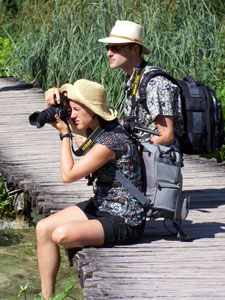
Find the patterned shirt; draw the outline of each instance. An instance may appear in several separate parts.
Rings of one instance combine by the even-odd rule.
[[[180,91],[178,86],[174,84],[163,76],[157,76],[151,79],[148,83],[146,91],[146,101],[148,112],[144,106],[140,104],[132,110],[131,105],[132,92],[136,75],[137,70],[141,64],[145,61],[143,59],[138,65],[136,69],[131,76],[127,78],[126,97],[124,105],[124,115],[131,116],[137,116],[138,120],[137,126],[142,127],[148,128],[155,131],[157,128],[155,122],[155,118],[159,115],[172,116],[173,118],[174,128],[176,135],[181,136],[183,132],[183,119],[181,111],[181,106]],[[142,142],[145,142],[149,140],[151,135],[148,133],[144,133],[139,131],[137,134],[138,139]],[[140,84],[143,79],[146,73],[150,71],[157,70],[158,68],[152,64],[148,63],[140,80]],[[136,97],[136,101],[140,100],[139,90],[137,89]]]
[[[91,199],[100,211],[107,212],[113,215],[121,217],[125,220],[126,223],[132,226],[139,225],[143,223],[145,219],[144,209],[137,199],[116,179],[115,174],[116,168],[133,184],[139,189],[141,189],[141,171],[139,161],[139,157],[137,148],[133,141],[123,133],[110,130],[105,130],[96,140],[93,145],[100,144],[105,146],[111,150],[116,154],[116,158],[108,162],[96,171],[93,175],[95,179],[94,188],[94,197]]]

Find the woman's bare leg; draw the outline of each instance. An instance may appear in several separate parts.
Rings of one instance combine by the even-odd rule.
[[[103,246],[104,242],[104,232],[103,228],[101,224],[98,220],[89,220],[85,221],[71,221],[57,227],[52,234],[52,239],[56,244],[61,245],[65,248],[69,249],[76,248],[82,248],[86,246],[91,246],[98,247]]]
[[[60,265],[60,258],[59,249],[58,245],[54,244],[50,239],[39,237],[38,240],[38,245],[37,249],[40,274],[41,282],[42,292],[45,298],[46,299],[47,299],[52,295],[54,294],[55,289],[55,285],[57,273]]]
[[[104,242],[104,232],[101,223],[96,220],[88,220],[85,215],[79,207],[73,206],[65,209],[42,220],[38,223],[36,229],[37,233],[38,251],[38,258],[41,280],[42,292],[46,300],[47,299],[54,294],[56,278],[60,263],[59,244],[67,248],[80,248],[86,246],[102,246]]]

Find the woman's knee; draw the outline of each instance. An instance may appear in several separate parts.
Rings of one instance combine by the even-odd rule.
[[[46,219],[48,218],[44,219],[43,219],[38,222],[36,226],[36,233],[37,239],[42,239],[51,235],[51,227],[48,220]]]
[[[102,226],[100,222],[94,220],[92,221],[78,221],[61,225],[56,227],[52,233],[52,240],[53,242],[66,248],[83,248],[84,246],[88,246],[93,245],[102,246],[104,242],[104,231]]]
[[[52,241],[55,243],[59,245],[65,238],[65,234],[63,229],[61,227],[57,227],[52,233]]]
[[[66,241],[67,239],[67,235],[64,229],[63,230],[63,226],[60,226],[56,228],[52,233],[52,241],[57,244],[59,245],[63,245]]]
[[[71,231],[67,229],[69,228],[66,226],[65,226],[61,225],[63,226],[58,226],[52,233],[52,240],[55,244],[60,245],[66,248],[83,247],[84,245],[83,241],[83,237],[80,231],[76,228],[74,228],[72,234]]]

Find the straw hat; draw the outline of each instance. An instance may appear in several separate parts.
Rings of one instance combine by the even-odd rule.
[[[68,83],[63,85],[60,89],[61,92],[66,91],[68,99],[74,100],[75,101],[84,105],[91,110],[96,114],[104,119],[104,120],[109,121],[114,120],[117,116],[117,111],[111,109],[107,107],[107,99],[106,92],[105,88],[101,85],[95,82],[84,79],[81,79],[76,81],[73,85]]]
[[[115,25],[112,29],[110,34],[109,37],[97,40],[100,42],[111,44],[130,43],[135,43],[141,45],[143,49],[142,54],[146,54],[150,53],[150,49],[144,46],[143,43],[143,27],[133,22],[127,21],[123,21],[117,20]]]

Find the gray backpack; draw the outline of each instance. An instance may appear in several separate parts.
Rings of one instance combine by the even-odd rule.
[[[182,176],[181,172],[182,158],[180,153],[176,150],[174,146],[165,146],[147,143],[141,143],[142,169],[142,173],[143,191],[150,203],[146,213],[148,217],[156,218],[160,217],[171,220],[182,221],[187,217],[189,211],[190,201],[190,196],[182,194]]]
[[[180,240],[185,241],[193,240],[193,238],[186,235],[183,231],[181,226],[182,221],[184,221],[188,214],[190,205],[190,195],[185,195],[182,191],[182,176],[181,172],[182,158],[180,153],[176,150],[174,146],[165,146],[147,143],[140,143],[140,151],[142,163],[142,180],[143,188],[141,192],[127,179],[117,170],[116,175],[117,180],[121,182],[138,200],[145,208],[146,215],[147,219],[155,218],[162,218],[164,219],[163,223],[166,229],[172,234],[177,236]],[[172,221],[172,223],[174,230],[169,229],[166,222],[168,220]]]

